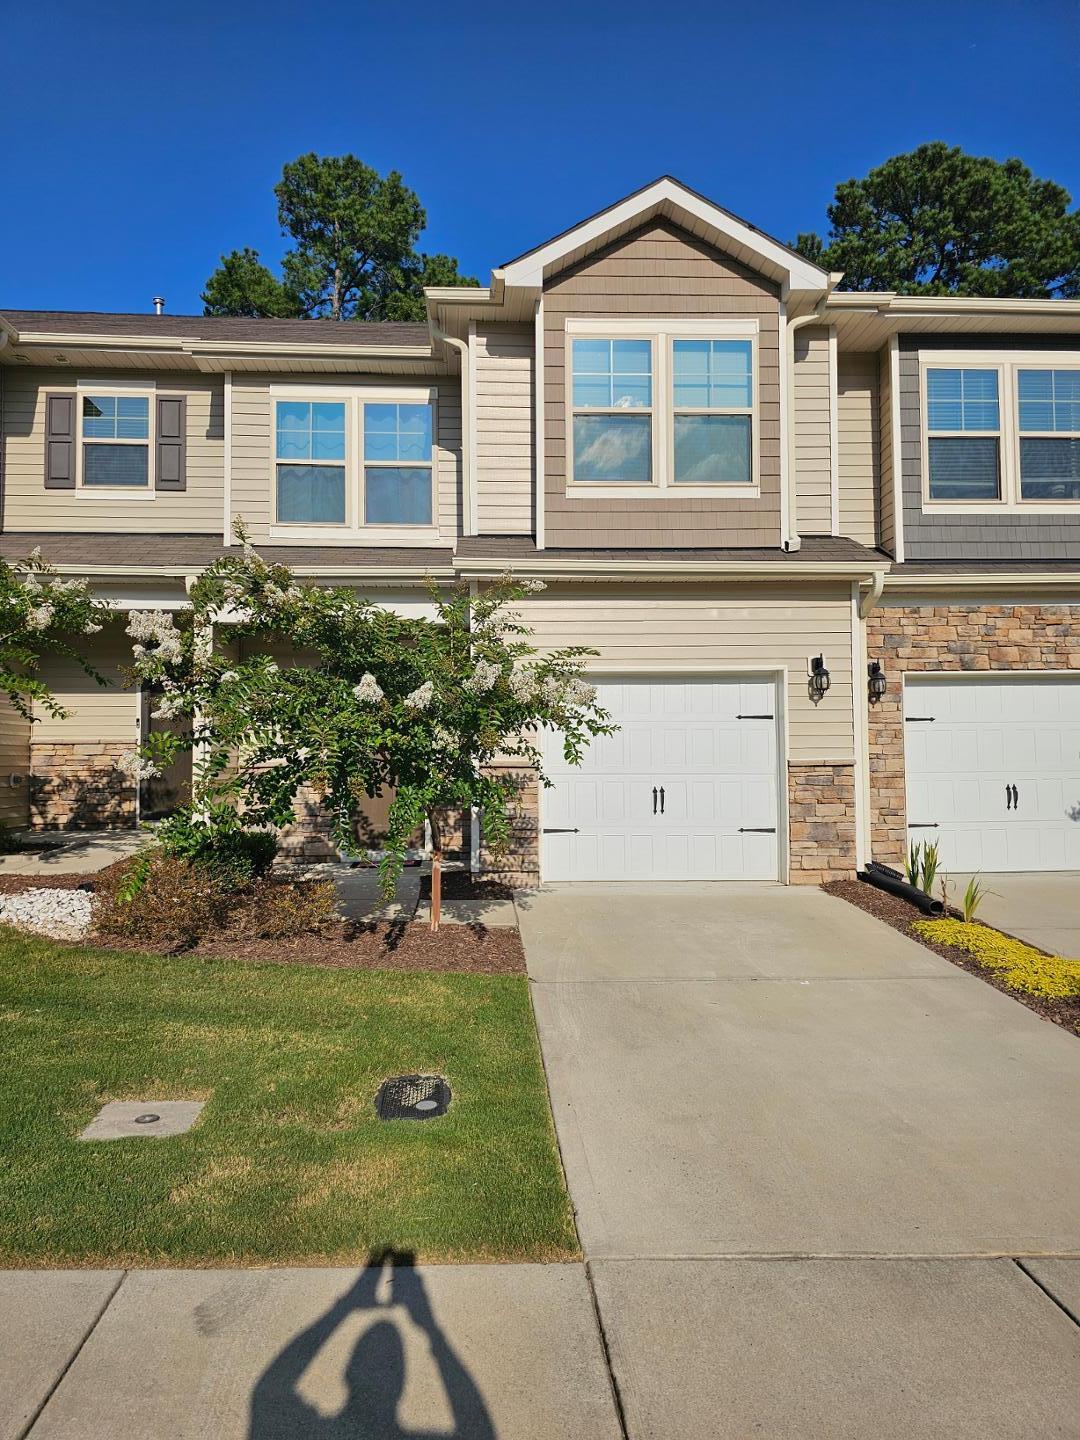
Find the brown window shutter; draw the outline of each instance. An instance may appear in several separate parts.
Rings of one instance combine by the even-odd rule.
[[[45,395],[46,419],[44,487],[51,489],[75,489],[75,449],[76,395],[70,392],[62,393],[56,392]]]
[[[156,404],[156,451],[155,490],[177,492],[186,490],[186,396],[158,396]]]

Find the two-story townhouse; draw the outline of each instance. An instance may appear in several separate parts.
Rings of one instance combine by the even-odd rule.
[[[621,728],[568,770],[553,740],[547,751],[551,789],[523,776],[514,876],[523,880],[755,879],[812,882],[902,855],[908,838],[939,837],[948,867],[1080,869],[1080,304],[926,298],[837,290],[838,279],[674,180],[662,179],[492,272],[488,287],[429,290],[426,326],[4,311],[0,327],[3,453],[1,554],[14,559],[36,545],[66,572],[89,576],[118,609],[118,625],[92,642],[98,668],[117,676],[126,656],[125,609],[184,605],[189,578],[229,546],[239,517],[257,546],[313,580],[354,585],[386,604],[425,614],[424,578],[481,580],[509,568],[547,583],[523,608],[541,646],[590,644],[595,681]],[[135,789],[114,762],[152,722],[149,698],[56,667],[50,679],[72,714],[66,721],[0,725],[0,768],[9,818],[46,826],[129,824],[167,809],[183,776]],[[485,867],[480,825],[471,825],[472,864]],[[311,806],[298,832],[308,843],[319,816]]]

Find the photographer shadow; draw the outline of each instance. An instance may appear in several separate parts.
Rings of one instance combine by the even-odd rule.
[[[373,1255],[353,1286],[313,1323],[291,1340],[260,1376],[251,1394],[249,1440],[496,1440],[496,1432],[478,1388],[435,1321],[422,1281],[409,1253],[387,1251]],[[297,1388],[305,1371],[341,1325],[353,1312],[382,1311],[399,1305],[427,1337],[430,1353],[453,1417],[453,1430],[404,1429],[396,1418],[406,1383],[405,1348],[397,1326],[390,1317],[377,1319],[358,1339],[344,1371],[347,1398],[339,1413],[326,1417],[304,1399]],[[384,1277],[389,1283],[389,1300],[380,1300],[377,1290]]]

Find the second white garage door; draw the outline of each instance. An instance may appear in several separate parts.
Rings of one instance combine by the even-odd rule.
[[[543,879],[551,881],[778,879],[778,842],[776,686],[770,681],[697,677],[661,680],[640,678],[603,681],[598,685],[599,699],[620,727],[616,734],[593,741],[580,768],[568,765],[562,755],[561,736],[544,736],[545,768],[555,787],[541,793],[541,862]]]
[[[1044,679],[973,678],[961,680],[936,680],[908,677],[905,686],[905,749],[909,835],[912,840],[938,839],[943,867],[950,870],[1023,871],[1080,869],[1080,680],[1049,676]]]

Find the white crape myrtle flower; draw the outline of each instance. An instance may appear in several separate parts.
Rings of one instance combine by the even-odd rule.
[[[238,672],[234,670],[226,670],[219,676],[220,682],[226,683],[238,679]]]
[[[524,580],[520,582],[522,590],[527,594],[539,594],[547,589],[546,583],[539,579],[534,578]]]
[[[366,672],[359,683],[353,687],[353,694],[358,701],[363,704],[378,704],[384,697],[384,693],[372,674]]]
[[[541,683],[540,692],[543,699],[547,704],[554,706],[561,705],[564,701],[564,686],[559,677],[552,675],[547,675]]]
[[[501,671],[499,666],[491,662],[481,659],[477,663],[473,673],[465,683],[465,688],[474,693],[483,693],[491,690],[500,676]]]
[[[405,698],[404,703],[406,707],[420,711],[424,710],[430,705],[434,692],[434,685],[432,681],[426,681],[418,687]]]
[[[526,703],[534,696],[536,689],[536,675],[532,668],[523,664],[516,664],[510,674],[508,683],[512,694],[519,702]]]
[[[152,718],[170,720],[182,713],[182,705],[178,697],[165,696],[160,702],[157,708],[151,712]]]
[[[46,630],[52,622],[55,614],[54,607],[46,602],[28,610],[26,617],[26,622],[29,628],[36,630]]]
[[[135,780],[149,779],[158,776],[161,772],[153,761],[142,755],[138,751],[132,750],[123,753],[117,760],[117,768]]]
[[[84,634],[90,635],[98,633],[103,629],[102,625],[89,620],[84,627]]]
[[[579,678],[575,678],[569,681],[565,689],[565,704],[580,706],[588,705],[595,701],[597,694],[596,687]]]
[[[443,749],[453,749],[458,745],[458,737],[442,725],[436,725],[432,731],[432,739],[437,747]]]

